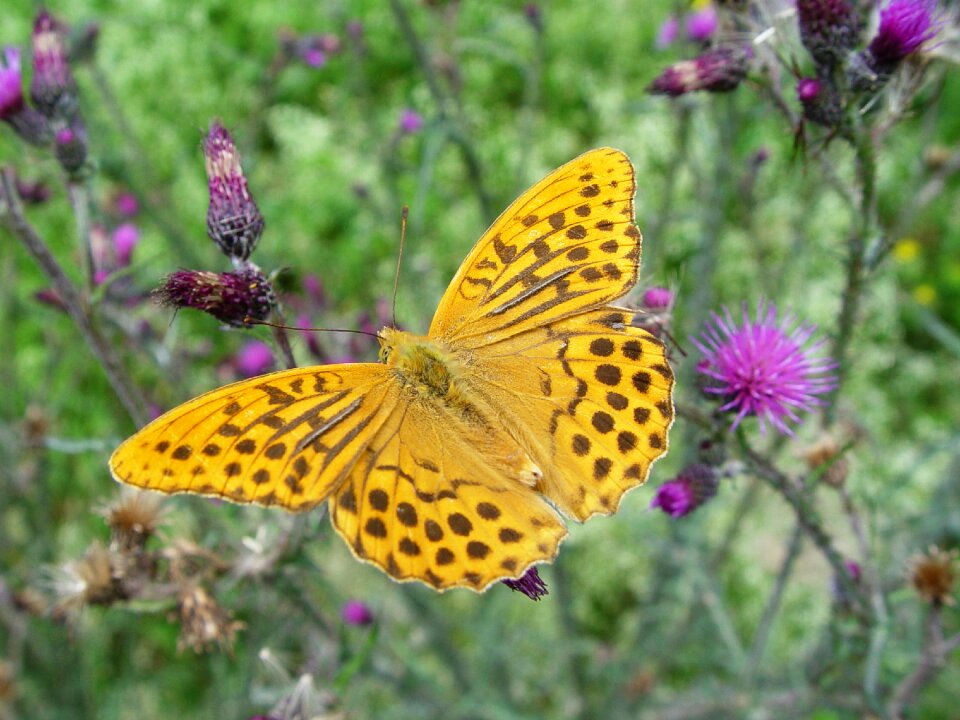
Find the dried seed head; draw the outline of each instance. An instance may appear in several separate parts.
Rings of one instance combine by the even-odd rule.
[[[181,624],[181,633],[178,643],[178,651],[188,647],[197,653],[211,650],[215,644],[222,650],[231,651],[237,631],[243,628],[243,623],[233,620],[229,612],[222,608],[205,589],[197,585],[184,588],[178,599],[178,608]]]
[[[75,615],[86,605],[107,603],[120,597],[114,582],[110,554],[102,544],[95,542],[87,550],[81,559],[66,562],[55,571],[52,583],[56,599],[53,610],[55,616],[66,616]]]
[[[817,472],[822,470],[822,480],[832,487],[838,488],[843,486],[849,471],[849,467],[845,459],[839,456],[841,448],[833,437],[827,434],[823,434],[811,445],[807,447],[803,453],[803,457],[811,471]]]
[[[141,550],[149,539],[163,522],[166,511],[161,496],[153,493],[124,489],[118,499],[103,509],[103,514],[111,529],[112,540],[121,551]]]
[[[915,556],[910,563],[910,577],[913,587],[924,600],[935,606],[953,605],[955,601],[952,596],[953,588],[956,578],[956,568],[957,550],[945,551],[935,546],[930,546],[927,552]]]

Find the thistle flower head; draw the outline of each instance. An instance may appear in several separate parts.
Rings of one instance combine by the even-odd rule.
[[[22,79],[20,59],[20,52],[16,47],[9,46],[4,48],[0,60],[0,120],[4,120],[22,110],[24,106],[24,100],[22,88]]]
[[[848,52],[858,45],[862,25],[855,3],[848,0],[797,0],[796,7],[801,40],[818,65],[834,66],[841,62]]]
[[[869,52],[880,66],[894,66],[908,56],[915,53],[935,37],[939,29],[939,24],[936,20],[937,0],[891,0],[881,9],[879,26],[876,35],[869,44]]]
[[[957,575],[956,562],[958,554],[956,550],[945,551],[935,546],[930,546],[927,552],[914,557],[910,563],[911,583],[921,598],[935,606],[954,605],[953,590]]]
[[[723,92],[734,90],[746,76],[751,55],[749,49],[722,47],[704,53],[693,59],[679,62],[669,67],[647,87],[647,92],[675,97],[696,91]]]
[[[658,287],[650,287],[645,290],[642,297],[642,304],[645,309],[652,310],[660,310],[670,308],[674,297],[673,292],[666,288]]]
[[[76,173],[84,168],[88,154],[88,146],[86,129],[79,117],[75,115],[69,126],[59,129],[54,135],[54,152],[61,166],[69,173]]]
[[[658,508],[675,519],[687,515],[716,495],[718,484],[717,472],[711,467],[697,462],[686,467],[676,478],[661,485],[650,503],[650,508]]]
[[[703,8],[690,13],[685,20],[685,29],[688,40],[701,43],[708,41],[716,31],[718,26],[718,17],[717,12],[713,4],[709,4]]]
[[[519,578],[515,580],[511,579],[506,579],[501,582],[515,592],[521,592],[532,600],[538,601],[549,593],[546,584],[539,575],[536,566],[532,566]]]
[[[51,15],[46,11],[42,11],[36,16],[32,36],[33,58],[33,76],[30,89],[31,98],[39,111],[48,118],[71,119],[77,110],[76,84],[68,63],[68,54],[61,29]]]
[[[836,380],[830,373],[836,366],[829,358],[813,356],[822,347],[823,341],[811,342],[816,329],[812,324],[800,324],[789,314],[778,320],[775,304],[760,303],[755,321],[751,320],[744,305],[741,325],[736,323],[727,308],[722,315],[713,314],[704,333],[691,341],[705,357],[696,369],[706,378],[704,392],[722,399],[721,411],[728,411],[736,414],[730,430],[735,429],[746,416],[759,417],[761,431],[765,432],[768,423],[783,434],[794,435],[789,423],[801,422],[800,412],[808,412],[823,402],[817,397],[835,388]]]
[[[346,624],[357,626],[364,626],[371,625],[375,619],[373,612],[365,603],[357,600],[350,600],[344,604],[341,610],[341,617]]]
[[[264,230],[264,220],[249,191],[247,181],[240,164],[240,155],[230,135],[221,123],[214,121],[203,143],[209,193],[209,203],[207,215],[207,230],[209,237],[215,241],[223,253],[235,261],[246,261],[255,248]]]
[[[805,119],[823,126],[832,128],[838,126],[842,120],[842,110],[840,96],[830,81],[805,76],[798,81],[796,90],[798,98],[803,108],[803,114]]]
[[[664,49],[670,46],[676,39],[679,29],[679,22],[676,16],[670,15],[659,26],[654,46],[658,49]]]
[[[424,122],[423,117],[414,110],[407,108],[402,111],[399,123],[399,128],[401,133],[407,135],[415,134],[423,128]]]
[[[180,270],[169,275],[162,286],[154,291],[154,295],[161,304],[178,308],[192,308],[206,312],[222,322],[235,327],[243,327],[253,320],[265,320],[277,301],[269,281],[260,270],[251,264],[247,264],[237,271],[218,273],[206,271]]]

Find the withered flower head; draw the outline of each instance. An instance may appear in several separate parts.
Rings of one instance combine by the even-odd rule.
[[[824,434],[803,451],[803,457],[809,469],[815,472],[822,468],[822,480],[832,487],[839,488],[844,484],[849,471],[849,467],[845,459],[839,456],[841,449],[836,440],[828,434]]]
[[[102,511],[111,530],[113,542],[122,550],[142,549],[164,519],[166,510],[160,495],[137,490],[123,489],[118,499],[106,506]]]
[[[956,568],[957,550],[945,551],[932,544],[926,553],[922,553],[914,557],[910,564],[910,577],[913,587],[924,600],[935,606],[953,605],[955,601],[952,595],[954,583],[956,579]]]
[[[182,651],[186,647],[192,648],[197,653],[210,650],[215,644],[222,650],[231,650],[238,630],[242,629],[243,623],[233,620],[229,612],[222,608],[206,590],[198,585],[194,585],[185,588],[180,594],[178,601],[178,607],[181,623],[181,633],[178,643],[178,650]]]
[[[67,616],[77,614],[85,605],[105,603],[117,597],[109,552],[101,543],[95,542],[87,550],[82,559],[69,561],[55,570],[52,583],[56,599],[53,609],[54,614],[58,616]]]

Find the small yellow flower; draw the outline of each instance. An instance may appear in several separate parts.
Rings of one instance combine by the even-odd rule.
[[[921,247],[919,242],[912,238],[906,237],[896,242],[893,249],[893,254],[896,261],[902,263],[907,263],[913,261],[919,256]]]
[[[931,284],[923,283],[914,287],[913,294],[914,299],[919,305],[928,306],[932,305],[937,298],[937,291]]]

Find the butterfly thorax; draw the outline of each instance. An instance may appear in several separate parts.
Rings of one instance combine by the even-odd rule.
[[[410,391],[421,397],[432,397],[452,408],[458,409],[465,415],[476,415],[476,409],[463,386],[461,363],[445,345],[428,337],[418,336],[386,326],[380,332],[380,360],[395,372],[402,384]]]

